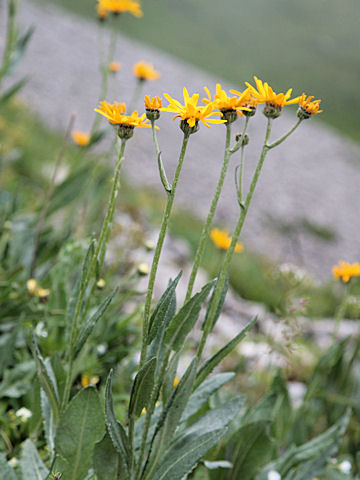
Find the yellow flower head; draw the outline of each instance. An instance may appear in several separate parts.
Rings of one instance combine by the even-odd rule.
[[[139,112],[135,111],[130,115],[125,115],[126,107],[125,103],[121,103],[115,102],[112,105],[105,101],[101,101],[98,108],[94,109],[94,110],[102,115],[107,118],[110,123],[114,125],[126,125],[132,127],[144,127],[151,128],[151,125],[147,124],[146,116],[144,113],[140,118],[137,113]]]
[[[349,264],[348,262],[340,261],[338,265],[334,266],[332,270],[334,276],[337,280],[341,280],[345,283],[349,282],[352,277],[360,276],[360,264],[358,263]]]
[[[316,100],[313,100],[313,96],[306,97],[306,93],[303,93],[299,98],[299,107],[298,116],[301,118],[306,119],[315,114],[323,112],[321,111],[323,110],[319,110],[321,101],[320,99]]]
[[[140,61],[133,66],[133,73],[139,80],[143,81],[148,80],[150,81],[158,79],[160,76],[160,72],[156,71],[153,66],[153,64],[144,61]]]
[[[216,84],[216,92],[212,101],[211,96],[208,88],[204,87],[205,90],[209,98],[204,98],[202,101],[207,104],[213,103],[214,107],[219,109],[221,112],[225,111],[232,110],[236,111],[239,115],[243,116],[243,110],[250,110],[247,106],[250,99],[249,88],[242,93],[237,91],[236,94],[240,97],[229,97],[225,91],[221,88],[221,84]],[[230,91],[234,94],[236,92]]]
[[[75,130],[71,132],[72,138],[75,144],[81,147],[85,147],[89,144],[90,140],[90,136],[88,133],[77,130]]]
[[[232,239],[229,235],[229,234],[227,230],[221,230],[217,228],[213,228],[210,233],[210,237],[217,248],[221,250],[228,250],[230,246]],[[243,246],[241,243],[237,243],[235,247],[235,252],[238,253],[242,251],[243,251]]]
[[[299,97],[291,99],[290,98],[293,89],[289,89],[285,94],[283,93],[276,94],[270,86],[266,82],[264,83],[259,79],[255,75],[254,78],[257,89],[247,82],[244,82],[250,90],[251,95],[256,99],[258,103],[264,103],[266,104],[263,111],[264,115],[270,118],[277,118],[281,113],[282,108],[287,105],[298,103]]]
[[[160,97],[156,96],[152,98],[150,96],[146,95],[145,96],[145,108],[151,110],[157,110],[161,108],[162,108],[162,100]]]
[[[114,73],[118,72],[121,68],[121,63],[116,61],[112,61],[114,62],[109,63],[108,68],[110,72]]]
[[[109,11],[103,7],[101,3],[98,3],[96,8],[98,17],[101,20],[105,20],[109,13]]]
[[[205,106],[206,107],[196,105],[199,99],[199,94],[194,94],[190,97],[186,88],[184,87],[183,91],[184,101],[184,105],[164,92],[165,97],[169,102],[168,107],[160,109],[163,111],[177,113],[174,118],[175,119],[179,117],[183,120],[186,121],[189,127],[194,127],[200,120],[206,127],[211,128],[210,123],[217,124],[226,122],[226,120],[208,118],[214,115],[221,115],[221,113],[212,111],[216,108],[212,102]]]
[[[46,299],[49,295],[51,290],[42,288],[38,283],[36,279],[32,278],[27,281],[27,288],[30,295],[38,297],[40,299]]]
[[[98,13],[100,9],[117,14],[128,12],[140,18],[143,14],[140,4],[138,0],[98,0],[99,4],[98,7]]]

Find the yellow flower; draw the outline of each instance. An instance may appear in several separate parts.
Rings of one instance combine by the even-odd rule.
[[[157,110],[161,108],[162,106],[162,100],[160,97],[156,96],[152,98],[150,96],[146,95],[145,96],[145,108],[151,110]]]
[[[175,119],[179,117],[183,120],[186,121],[189,127],[194,127],[200,120],[206,127],[211,128],[210,123],[218,124],[227,122],[226,120],[214,119],[208,118],[213,115],[221,115],[221,112],[212,112],[216,108],[212,102],[204,107],[196,105],[199,99],[199,94],[194,94],[190,97],[186,88],[184,87],[183,91],[184,101],[184,105],[164,92],[165,97],[169,102],[168,107],[160,109],[163,111],[177,113],[174,118]]]
[[[358,263],[349,264],[348,262],[340,261],[338,265],[334,266],[332,270],[333,274],[336,279],[341,280],[345,283],[349,282],[352,277],[360,276],[360,264]]]
[[[151,128],[151,125],[146,123],[146,116],[144,113],[140,118],[137,113],[139,112],[135,111],[130,115],[125,115],[126,107],[125,103],[121,103],[115,102],[112,105],[105,101],[101,101],[98,108],[94,109],[94,110],[102,115],[107,118],[110,123],[114,125],[126,125],[132,127],[144,127]]]
[[[117,14],[128,12],[140,18],[143,14],[140,4],[138,0],[98,0],[99,3],[98,8],[98,12],[100,8],[106,11],[111,12]]]
[[[99,19],[101,20],[105,20],[105,19],[108,15],[109,11],[102,6],[101,3],[99,3],[96,8],[97,10],[97,14]]]
[[[321,111],[323,110],[319,110],[321,101],[320,99],[316,100],[313,100],[314,96],[305,97],[307,96],[304,92],[299,99],[299,106],[298,116],[303,118],[306,119],[315,114],[323,112]]]
[[[90,140],[90,136],[88,133],[77,130],[75,130],[71,132],[72,138],[75,144],[82,147],[86,147],[89,144]]]
[[[173,387],[176,388],[179,383],[179,381],[180,381],[178,376],[175,376],[173,383]]]
[[[210,233],[210,237],[214,243],[216,247],[222,250],[228,250],[230,246],[232,239],[229,235],[227,230],[221,230],[217,228],[213,228]],[[237,243],[235,247],[235,252],[238,253],[242,251],[243,251],[243,246],[241,243]]]
[[[112,61],[108,66],[109,71],[113,73],[114,73],[118,72],[121,68],[121,63],[116,61]]]
[[[49,295],[51,290],[42,288],[38,283],[36,279],[32,278],[27,281],[27,288],[30,295],[38,297],[40,299],[46,299]]]
[[[99,377],[97,376],[93,376],[91,377],[87,374],[83,374],[81,377],[81,384],[84,388],[90,385],[96,385],[99,381]]]
[[[142,81],[149,80],[155,80],[159,78],[160,76],[160,72],[156,71],[151,63],[140,61],[133,66],[133,73],[138,79]]]
[[[204,88],[209,98],[204,98],[202,101],[207,104],[211,103],[222,112],[232,110],[236,111],[239,115],[243,116],[243,110],[251,111],[249,107],[248,109],[248,105],[251,96],[248,88],[243,93],[230,91],[234,93],[240,97],[229,97],[225,91],[221,88],[221,84],[216,84],[216,92],[214,95],[214,100],[211,99],[211,95],[209,90],[206,86]]]
[[[290,98],[293,89],[289,89],[285,94],[283,93],[276,94],[270,86],[266,82],[264,83],[259,79],[255,75],[254,78],[256,84],[256,88],[247,82],[244,82],[250,90],[251,95],[256,99],[258,103],[265,103],[264,114],[272,118],[275,118],[280,115],[281,110],[285,105],[289,105],[293,104],[298,103],[299,97],[291,99]]]

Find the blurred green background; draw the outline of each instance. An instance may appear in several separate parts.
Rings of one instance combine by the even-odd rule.
[[[323,100],[321,120],[335,127],[355,140],[360,141],[358,122],[360,107],[360,64],[359,60],[360,42],[359,24],[360,16],[360,0],[243,0],[142,0],[144,18],[140,20],[125,13],[120,23],[123,33],[175,55],[232,83],[234,88],[242,89],[244,80],[250,80],[254,74],[271,84],[275,91],[283,91],[293,86],[295,94],[307,93]],[[96,20],[95,0],[49,0],[77,13]]]

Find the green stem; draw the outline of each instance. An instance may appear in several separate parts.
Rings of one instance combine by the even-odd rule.
[[[194,284],[203,254],[206,242],[207,241],[214,216],[220,196],[223,186],[231,156],[230,148],[231,132],[231,124],[226,122],[226,136],[224,158],[220,175],[207,218],[202,230],[191,273],[186,294],[185,303],[190,299],[193,289]]]
[[[214,318],[216,314],[218,304],[222,293],[230,263],[244,223],[255,189],[267,153],[269,149],[267,145],[271,130],[271,119],[268,118],[266,133],[264,142],[260,157],[245,201],[244,208],[241,210],[239,218],[233,234],[230,246],[226,253],[219,275],[214,294],[209,311],[208,317],[199,346],[197,356],[199,363],[205,346],[207,338],[210,333]]]
[[[289,137],[298,127],[302,121],[302,119],[298,119],[297,123],[283,136],[279,139],[273,143],[268,145],[267,146],[268,149],[271,149],[279,145]]]
[[[100,254],[100,268],[105,255],[106,246],[114,215],[116,200],[120,186],[120,172],[123,161],[126,142],[126,140],[122,140],[120,148],[118,150],[118,157],[110,196],[106,213],[95,252],[91,260],[87,275],[84,281],[77,300],[75,311],[72,321],[71,328],[69,348],[67,355],[68,361],[69,363],[62,403],[62,409],[65,408],[69,399],[72,380],[72,374],[74,359],[74,349],[78,328],[78,320],[82,310],[85,294]]]
[[[168,181],[166,174],[161,157],[161,153],[158,142],[156,132],[155,125],[155,121],[153,120],[151,121],[152,131],[153,141],[158,161],[158,166],[161,180],[163,185],[165,189],[168,194],[171,190],[171,186]]]
[[[336,341],[338,335],[341,322],[343,319],[345,314],[349,296],[350,287],[349,282],[346,285],[345,292],[344,296],[340,305],[338,309],[337,310],[335,318],[335,326],[333,334],[333,341]]]
[[[143,330],[140,368],[143,366],[146,358],[148,337],[148,332],[150,312],[154,285],[158,267],[160,256],[164,241],[175,196],[177,186],[184,159],[189,138],[189,134],[184,133],[183,141],[180,154],[173,181],[171,190],[168,194],[167,201],[162,220],[162,222],[158,239],[154,254],[149,280],[148,288],[145,302],[143,320]]]
[[[239,188],[238,193],[238,198],[241,205],[243,202],[243,173],[244,159],[245,145],[246,144],[242,143],[241,150],[240,162],[239,173],[239,179],[238,184]],[[241,137],[244,143],[244,138],[246,133],[250,117],[246,117],[246,119],[244,129],[242,133],[242,137]]]
[[[0,85],[9,68],[11,61],[11,57],[16,40],[17,35],[16,32],[16,20],[18,5],[18,0],[9,0],[8,9],[8,23],[7,32],[6,45],[4,51],[2,64],[0,70]]]

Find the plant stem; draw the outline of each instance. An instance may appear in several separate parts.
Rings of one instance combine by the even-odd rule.
[[[0,85],[3,78],[6,74],[9,68],[11,61],[11,57],[16,40],[16,21],[18,5],[18,0],[10,0],[8,6],[8,21],[7,30],[6,45],[4,51],[2,64],[0,70]]]
[[[245,144],[243,143],[241,147],[240,165],[239,170],[239,178],[238,187],[239,185],[238,195],[240,204],[244,203],[243,202],[243,193],[242,195],[243,189],[243,172],[244,160]],[[242,133],[242,139],[244,142],[244,139],[247,129],[250,118],[251,117],[246,117],[246,119],[244,129]]]
[[[154,254],[149,280],[148,288],[145,302],[143,320],[143,327],[142,344],[140,364],[140,368],[143,366],[146,359],[148,335],[149,319],[153,292],[160,256],[164,241],[175,196],[177,186],[184,159],[189,138],[189,134],[184,133],[183,141],[180,154],[173,181],[171,190],[168,194],[167,201],[163,216],[159,235]]]
[[[283,136],[279,139],[273,143],[268,145],[267,146],[268,149],[271,149],[279,145],[284,141],[295,131],[302,121],[302,119],[298,119],[297,123]]]
[[[344,295],[341,303],[338,309],[337,310],[335,318],[335,326],[333,334],[333,341],[336,341],[339,331],[340,325],[346,311],[346,309],[348,301],[350,288],[349,287],[349,283],[347,283],[346,286]]]
[[[207,338],[210,333],[214,318],[216,314],[218,304],[220,300],[230,263],[243,226],[255,189],[266,155],[269,149],[267,145],[271,130],[271,119],[268,118],[266,133],[260,157],[245,201],[244,208],[242,209],[232,237],[231,245],[227,251],[221,268],[215,289],[213,299],[210,307],[207,321],[204,327],[204,331],[199,346],[197,356],[199,363],[205,346]]]
[[[185,301],[185,304],[190,298],[192,293],[195,280],[203,254],[206,242],[208,238],[213,219],[223,186],[231,156],[230,148],[231,132],[231,123],[225,123],[226,131],[226,136],[224,158],[220,175],[207,218],[202,230],[191,273],[189,280]]]
[[[91,259],[87,275],[83,282],[82,287],[79,293],[75,309],[75,313],[72,320],[70,338],[69,348],[67,356],[69,363],[62,403],[62,410],[65,408],[69,399],[72,380],[72,374],[74,358],[74,349],[78,327],[78,320],[82,310],[85,294],[100,255],[100,259],[99,266],[101,267],[105,255],[107,242],[111,228],[115,209],[116,200],[120,186],[120,172],[124,157],[124,153],[126,142],[126,140],[122,140],[121,143],[120,148],[118,148],[118,155],[113,182],[107,209],[96,249]]]

